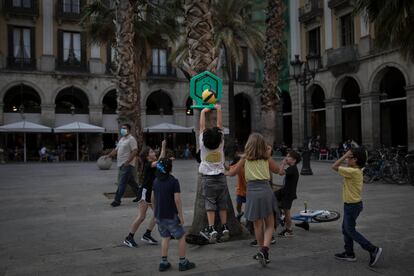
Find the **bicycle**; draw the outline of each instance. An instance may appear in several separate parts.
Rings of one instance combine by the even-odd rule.
[[[302,223],[296,223],[295,225],[304,229],[308,232],[310,228],[309,223],[322,223],[335,221],[339,219],[340,217],[340,213],[336,211],[328,210],[308,210],[307,206],[307,202],[304,202],[304,204],[305,210],[300,211],[298,214],[295,214],[291,216],[292,221],[299,221]],[[280,221],[280,225],[284,226],[284,213],[283,215],[281,211]]]

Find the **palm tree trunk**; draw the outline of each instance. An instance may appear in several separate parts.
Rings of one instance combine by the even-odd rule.
[[[115,73],[115,80],[117,87],[118,107],[117,105],[118,120],[118,124],[129,123],[131,126],[131,134],[136,138],[139,152],[143,144],[143,137],[141,121],[140,102],[140,77],[142,69],[137,61],[137,56],[135,51],[134,42],[135,31],[134,30],[134,1],[130,0],[119,0],[116,12],[116,59],[117,69]],[[137,170],[140,172],[140,166],[137,166]]]
[[[206,70],[215,73],[216,71],[218,56],[215,50],[212,29],[213,25],[210,10],[211,0],[185,0],[185,16],[187,36],[187,43],[189,46],[189,62],[192,72],[189,72],[192,76]],[[201,176],[199,173],[197,181],[197,191],[192,225],[189,234],[198,235],[200,231],[208,224],[204,203],[204,199],[201,192]],[[228,224],[232,235],[237,235],[241,234],[241,227],[239,223],[236,219],[234,213],[233,205],[229,196],[228,199]],[[199,117],[199,112],[195,112],[196,138],[197,148],[199,148],[199,127],[198,123]],[[211,118],[207,120],[210,124],[206,126],[211,128]]]
[[[261,99],[262,133],[267,143],[273,146],[275,133],[274,134],[277,110],[277,105],[279,101],[278,91],[279,71],[282,56],[283,46],[283,35],[285,24],[283,17],[284,7],[282,0],[269,0],[267,9],[266,28],[265,56],[264,65],[264,76],[263,87],[261,95]]]

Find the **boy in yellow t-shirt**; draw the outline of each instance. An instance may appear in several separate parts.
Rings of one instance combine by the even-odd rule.
[[[361,193],[362,193],[363,181],[363,177],[362,168],[364,167],[366,160],[366,153],[359,149],[351,149],[333,164],[332,169],[338,172],[343,178],[343,183],[342,196],[344,204],[344,208],[342,230],[344,237],[345,247],[345,252],[336,254],[334,258],[347,261],[356,261],[356,259],[353,248],[353,241],[359,243],[361,247],[369,252],[370,258],[369,266],[374,266],[377,262],[382,252],[382,248],[375,246],[355,229],[357,219],[363,208]],[[341,166],[341,163],[346,159],[347,161],[348,167]]]

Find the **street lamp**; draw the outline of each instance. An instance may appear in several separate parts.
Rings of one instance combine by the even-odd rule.
[[[295,55],[295,60],[290,63],[293,69],[293,77],[297,83],[303,86],[304,98],[304,137],[303,162],[301,171],[301,175],[312,175],[313,173],[310,164],[310,152],[308,147],[307,118],[307,103],[306,88],[310,81],[314,79],[316,73],[319,67],[320,56],[316,54],[310,54],[306,57],[306,61],[304,62],[300,60],[299,55]]]

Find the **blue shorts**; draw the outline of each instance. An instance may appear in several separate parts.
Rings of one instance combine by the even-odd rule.
[[[182,226],[178,217],[179,216],[176,216],[172,219],[163,219],[157,220],[158,228],[161,237],[164,238],[168,238],[172,236],[177,239],[181,239],[185,234],[185,232]]]
[[[236,199],[237,204],[242,205],[244,203],[246,203],[246,198],[247,197],[238,195],[237,194]]]

